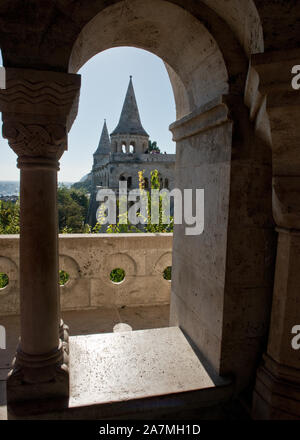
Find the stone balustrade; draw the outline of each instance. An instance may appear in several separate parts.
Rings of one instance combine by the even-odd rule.
[[[60,287],[61,310],[76,310],[101,308],[106,307],[139,306],[169,304],[171,283],[163,278],[163,270],[172,264],[172,246],[173,234],[141,234],[64,234],[59,236],[59,269],[69,273],[69,279],[66,284]],[[7,274],[9,281],[8,285],[0,290],[0,315],[8,315],[19,314],[19,235],[0,235],[0,273]],[[125,279],[120,283],[113,283],[110,279],[111,270],[121,267],[125,272]],[[32,277],[35,277],[35,267],[32,266]]]

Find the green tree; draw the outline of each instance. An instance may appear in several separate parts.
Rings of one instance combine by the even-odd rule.
[[[164,223],[163,212],[162,208],[163,204],[163,197],[167,197],[167,194],[159,196],[158,202],[158,206],[155,206],[155,203],[151,201],[151,192],[145,189],[145,185],[144,170],[138,173],[139,177],[139,187],[141,196],[146,201],[147,209],[144,228],[142,230],[131,224],[128,219],[128,212],[127,212],[121,216],[125,216],[125,220],[119,216],[116,225],[110,224],[105,231],[108,233],[127,233],[138,232],[161,233],[166,233],[173,232],[174,222],[173,217],[170,217],[170,224]],[[93,233],[97,233],[101,231],[105,222],[105,211],[100,206],[100,211],[97,223],[91,232]],[[151,171],[151,189],[160,190],[160,182],[158,173],[158,169]],[[159,220],[158,224],[151,224],[151,205],[159,211]]]
[[[74,189],[69,189],[64,186],[58,188],[57,196],[58,198],[58,213],[59,231],[63,233],[78,233],[83,232],[85,227],[84,224],[87,213],[88,207],[88,199],[86,195],[82,191]]]
[[[0,200],[0,234],[18,234],[20,231],[20,221],[19,217],[20,215],[20,205],[19,200],[15,203],[9,201],[7,202]]]
[[[0,273],[0,289],[5,287],[7,286],[9,281],[8,276],[4,273]]]
[[[148,145],[148,152],[150,153],[154,151],[155,152],[160,153],[160,149],[157,145],[157,142],[155,141],[151,142],[153,141],[149,140]]]
[[[86,180],[82,182],[78,182],[74,183],[71,187],[71,189],[79,190],[85,194],[91,193],[92,191],[92,181],[89,179]]]
[[[74,233],[89,232],[88,227],[84,224],[88,209],[89,200],[86,194],[80,190],[72,189],[74,188],[69,189],[64,186],[59,187],[57,192],[58,204],[58,212],[59,232],[64,233]],[[19,200],[15,203],[8,201],[0,201],[0,234],[18,234],[20,231],[20,205]]]

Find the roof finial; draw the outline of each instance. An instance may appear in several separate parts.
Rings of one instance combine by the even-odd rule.
[[[130,79],[132,79],[132,75],[130,75]]]

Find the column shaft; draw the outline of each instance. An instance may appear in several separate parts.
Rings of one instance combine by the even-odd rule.
[[[59,308],[58,285],[58,248],[57,203],[57,164],[38,164],[19,161],[21,172],[21,185],[20,198],[21,206],[20,219],[21,223],[20,248],[21,337],[21,348],[23,352],[32,355],[37,355],[50,352],[58,348],[59,338]]]

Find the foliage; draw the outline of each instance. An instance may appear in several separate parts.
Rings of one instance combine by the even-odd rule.
[[[151,142],[153,141],[149,140],[148,145],[148,152],[151,153],[151,152],[160,153],[160,149],[157,145],[157,142],[155,141]]]
[[[5,287],[7,286],[9,281],[8,276],[4,273],[0,273],[0,289]]]
[[[72,189],[78,190],[85,194],[91,194],[92,192],[92,183],[91,179],[87,179],[82,182],[77,182],[72,185],[71,188]]]
[[[62,270],[60,270],[59,273],[59,284],[61,285],[65,285],[68,281],[70,278],[69,274],[66,272]]]
[[[165,280],[171,281],[172,269],[171,265],[170,267],[169,265],[163,272],[163,276]]]
[[[144,170],[138,173],[139,177],[139,187],[141,196],[144,200],[147,207],[146,218],[142,218],[141,212],[138,215],[145,224],[140,228],[131,224],[128,219],[128,212],[125,213],[118,216],[118,220],[116,224],[110,224],[106,229],[106,233],[130,233],[135,232],[164,233],[173,232],[174,221],[173,217],[170,217],[170,224],[165,224],[163,221],[163,212],[162,208],[163,202],[163,197],[167,197],[167,194],[160,195],[157,207],[155,201],[151,202],[151,193],[145,189],[145,185]],[[105,222],[105,206],[101,205],[99,211],[97,224],[95,226],[91,231],[91,233],[97,233],[101,231]],[[160,190],[160,182],[158,173],[158,169],[151,171],[151,189]],[[151,203],[154,208],[158,208],[159,216],[159,224],[151,224]]]
[[[64,186],[59,187],[57,192],[58,202],[58,211],[59,231],[62,233],[75,233],[88,232],[84,223],[87,213],[89,201],[87,196],[82,191],[74,189],[69,189]],[[0,201],[0,234],[19,234],[20,230],[20,206],[19,199],[16,203],[9,201]]]
[[[5,202],[0,200],[0,234],[18,234],[20,230],[20,222],[19,218],[20,214],[20,205],[19,200],[15,203],[9,201]]]
[[[147,214],[148,216],[148,220],[145,229],[146,232],[155,233],[168,233],[173,232],[174,220],[172,216],[170,216],[170,224],[164,223],[162,204],[163,206],[163,198],[168,196],[164,194],[159,197],[158,206],[156,206],[156,203],[151,201],[151,194],[146,190],[146,194],[148,198],[148,210]],[[152,170],[151,173],[151,189],[161,190],[159,177],[158,170]],[[159,224],[151,224],[151,205],[158,210],[159,214]],[[139,173],[140,189],[145,191],[144,188],[144,180],[143,173]]]
[[[85,193],[79,190],[72,188],[69,189],[64,186],[58,188],[57,196],[58,198],[58,211],[59,231],[62,233],[81,233],[85,231],[85,226],[84,224],[87,213],[89,201]]]
[[[113,269],[110,274],[110,280],[114,283],[118,283],[123,281],[125,277],[125,272],[124,270],[120,268],[115,268],[117,269]]]

